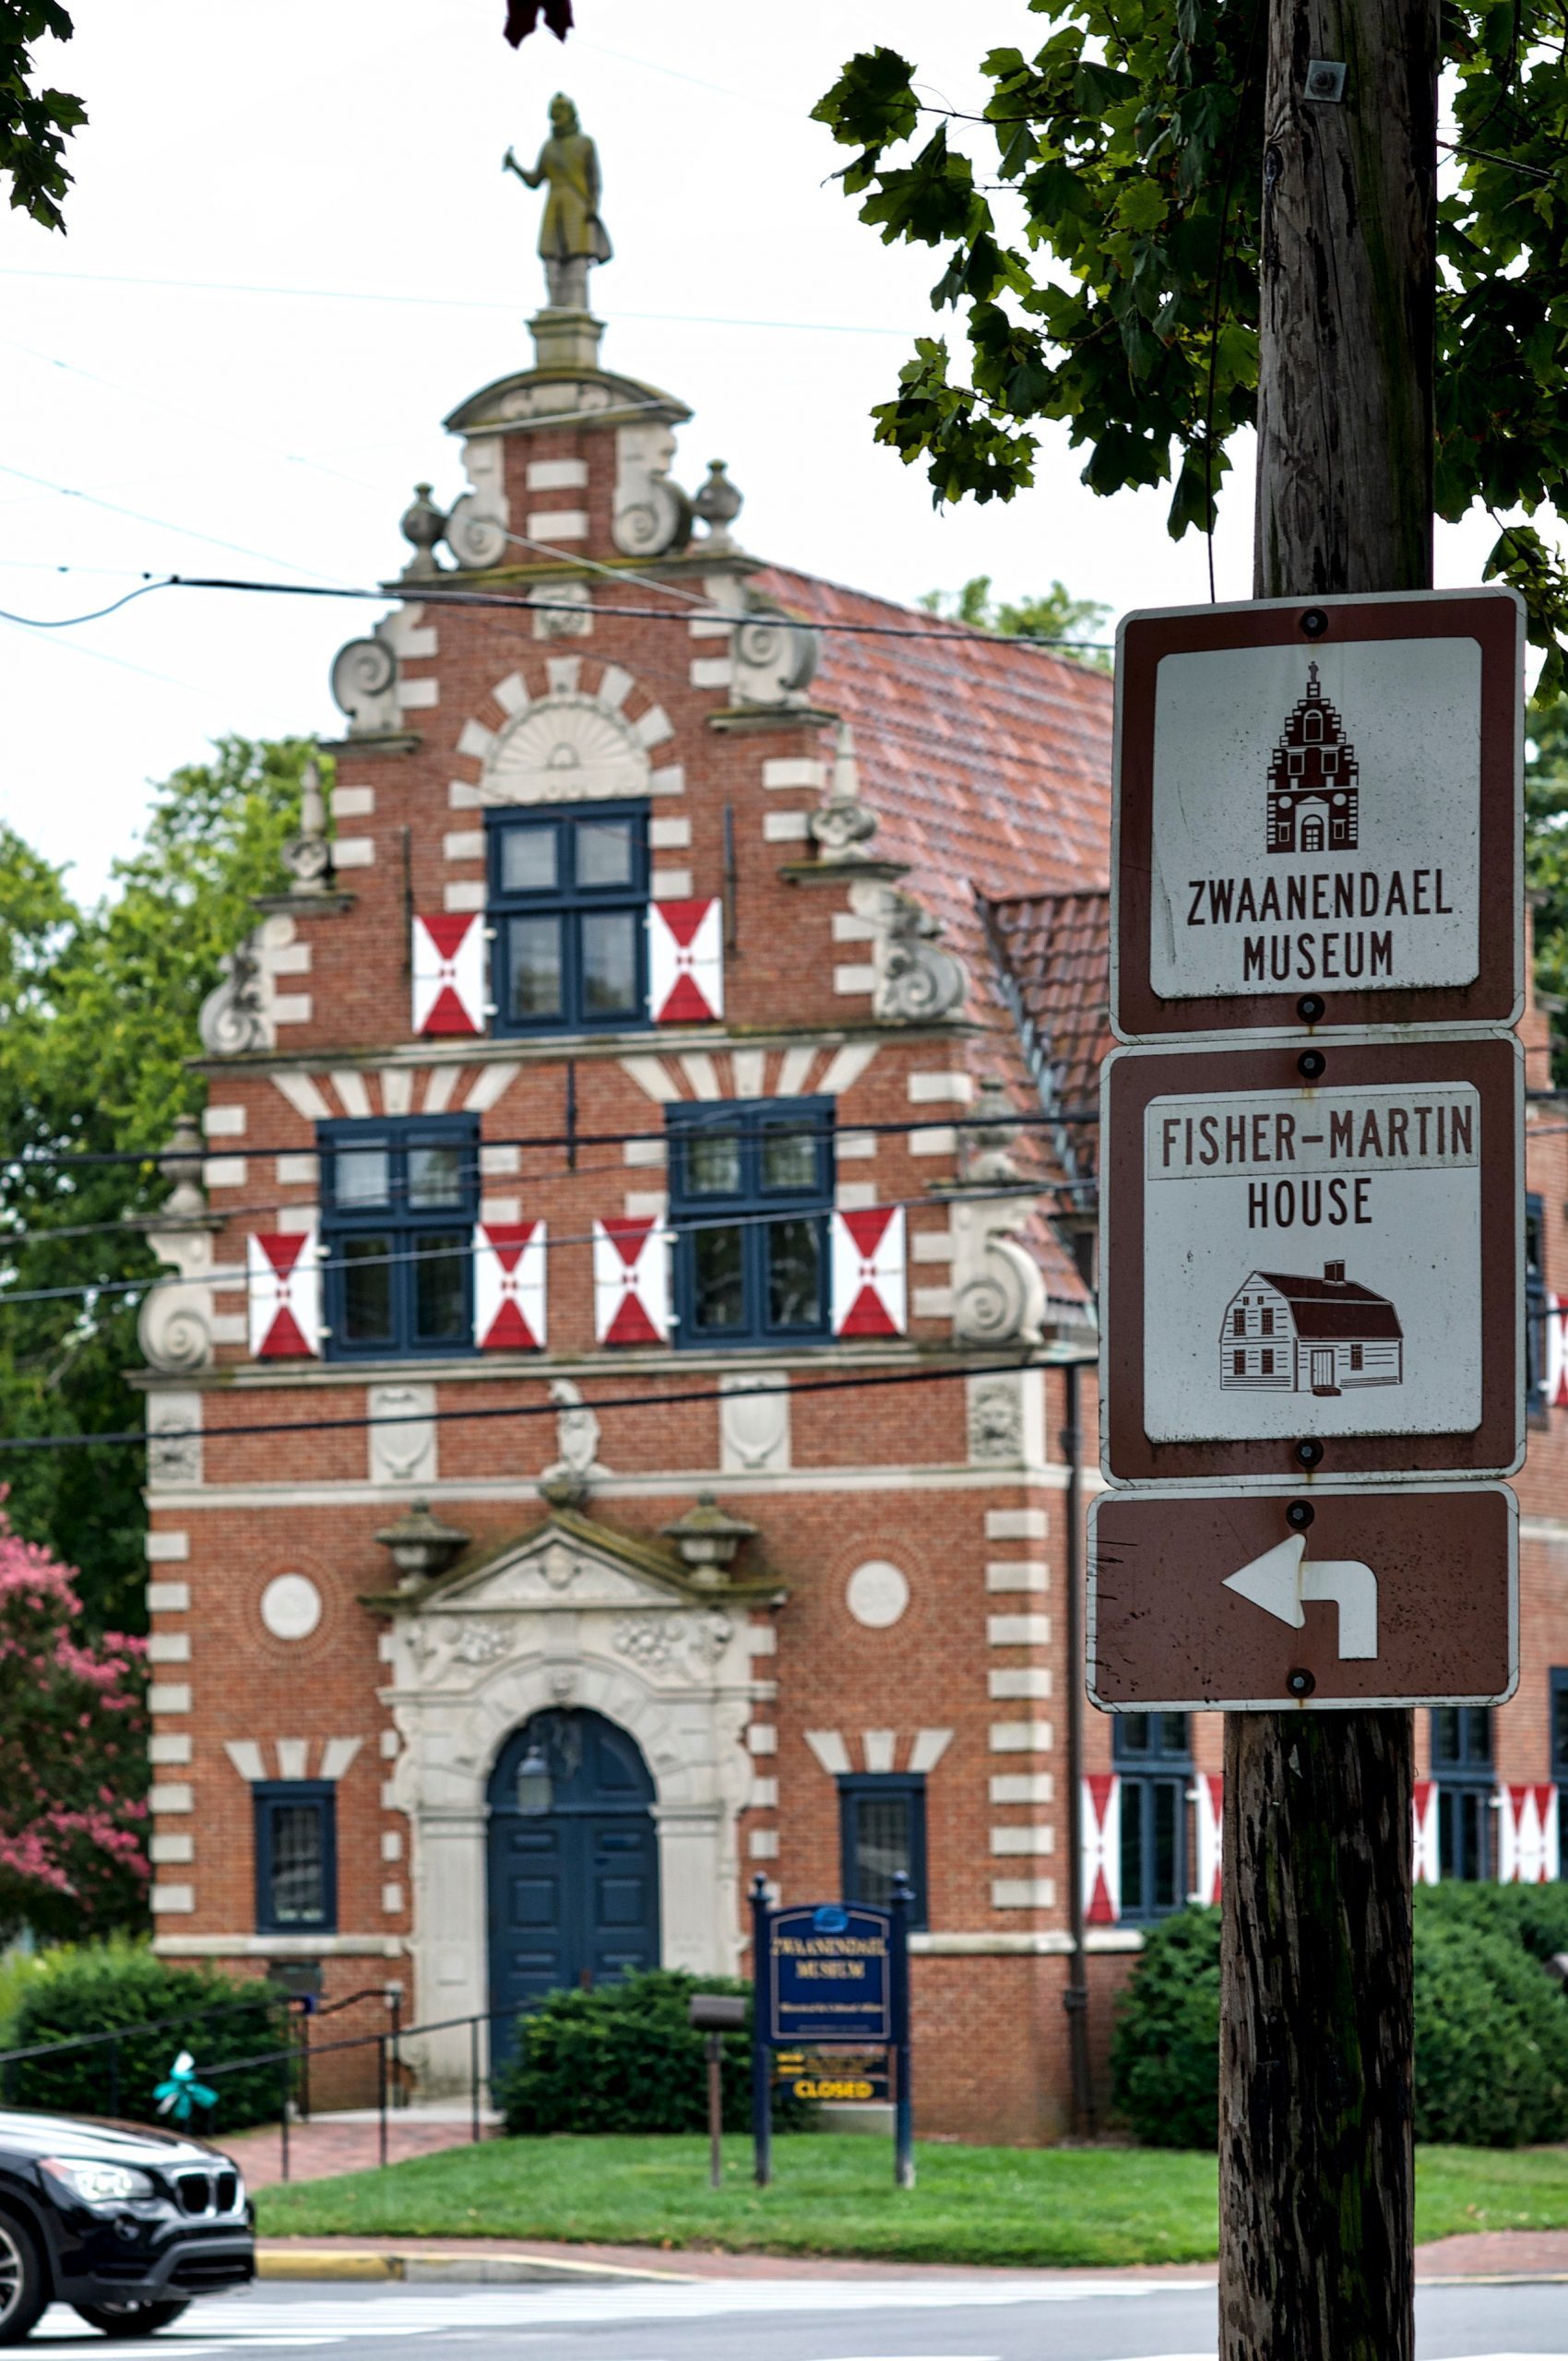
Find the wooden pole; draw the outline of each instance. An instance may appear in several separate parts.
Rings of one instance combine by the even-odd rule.
[[[1412,1722],[1407,1712],[1230,1715],[1226,1733],[1220,2154],[1222,2361],[1413,2361],[1413,2231],[1411,1925]],[[1261,263],[1261,354],[1254,593],[1277,598],[1431,586],[1437,15],[1434,0],[1270,0]],[[1345,65],[1343,99],[1334,100],[1313,61]]]

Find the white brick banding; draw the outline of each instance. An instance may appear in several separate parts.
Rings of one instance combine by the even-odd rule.
[[[990,1593],[1022,1592],[1045,1592],[1049,1586],[1048,1569],[1043,1561],[1032,1560],[988,1561],[985,1571],[986,1587]]]
[[[987,1619],[987,1643],[992,1647],[1049,1645],[1051,1639],[1051,1626],[1049,1615],[1035,1613],[990,1615]]]
[[[1054,1742],[1053,1727],[1050,1721],[999,1721],[989,1726],[989,1749],[994,1753],[1050,1752]]]
[[[1044,1508],[1026,1507],[986,1511],[985,1529],[988,1539],[1045,1539],[1049,1530],[1049,1513]]]
[[[988,1693],[994,1701],[1046,1700],[1051,1695],[1051,1675],[1049,1667],[1036,1667],[992,1668],[988,1674]]]

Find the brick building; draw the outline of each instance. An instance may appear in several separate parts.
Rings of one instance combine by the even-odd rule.
[[[997,644],[746,554],[722,468],[690,499],[671,477],[681,402],[600,364],[597,324],[562,310],[534,322],[537,359],[453,411],[469,488],[445,515],[422,489],[403,522],[413,552],[376,627],[332,667],[347,729],[279,883],[201,1014],[206,1140],[183,1142],[158,1249],[176,1275],[146,1307],[157,1948],[314,1982],[330,1999],[393,1979],[411,2018],[452,2020],[641,1963],[744,1972],[744,1887],[759,1869],[786,1897],[880,1900],[901,1865],[919,1892],[914,1991],[921,2128],[1050,2139],[1066,2120],[1070,1911],[1067,1588],[1093,1453],[1094,1206],[1096,1078],[1105,1042],[1111,682],[1048,650]],[[1419,1843],[1457,1874],[1556,1873],[1552,1778],[1567,1778],[1568,1476],[1543,1274],[1563,1264],[1568,1153],[1544,1100],[1536,1168],[1536,1443],[1525,1485],[1526,1679],[1514,1706],[1440,1725]],[[1097,2057],[1142,1922],[1217,1882],[1218,1723],[1085,1716],[1082,1964]],[[466,2033],[418,2052],[427,2087],[466,2069]]]

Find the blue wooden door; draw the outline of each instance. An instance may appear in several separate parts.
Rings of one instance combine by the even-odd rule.
[[[512,1734],[497,1759],[489,1787],[490,2006],[508,2013],[556,1988],[589,1986],[659,1964],[659,1892],[653,1782],[635,1739],[599,1714],[585,1710],[543,1713]],[[551,1806],[544,1813],[525,1813],[517,1808],[517,1774],[526,1756],[536,1748],[550,1767]],[[493,2055],[498,2061],[511,2050],[511,2017],[504,2014],[493,2026]]]

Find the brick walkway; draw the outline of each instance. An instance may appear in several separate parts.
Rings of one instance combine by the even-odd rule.
[[[377,2117],[373,2111],[317,2115],[308,2123],[290,2126],[290,2181],[306,2181],[372,2168],[380,2163]],[[469,2143],[472,2135],[469,2115],[406,2109],[388,2113],[387,2161],[394,2163]],[[273,2185],[282,2179],[280,2135],[276,2128],[244,2132],[218,2142],[239,2165],[251,2189]]]

